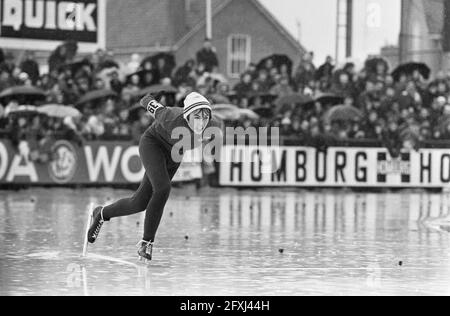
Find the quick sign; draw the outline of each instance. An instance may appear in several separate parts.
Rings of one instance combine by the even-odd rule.
[[[0,18],[1,28],[0,35],[1,39],[11,39],[50,41],[64,41],[70,39],[81,43],[100,44],[104,35],[104,19],[105,13],[104,0],[80,0],[76,1],[50,0],[0,0]]]

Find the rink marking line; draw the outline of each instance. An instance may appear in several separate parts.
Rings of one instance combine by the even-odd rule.
[[[87,254],[86,258],[96,259],[101,260],[113,262],[125,265],[131,266],[137,268],[139,268],[140,267],[136,264],[123,260],[107,256],[92,253],[88,253],[90,254]]]

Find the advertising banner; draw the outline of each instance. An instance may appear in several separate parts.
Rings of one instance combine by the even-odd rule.
[[[228,146],[222,150],[222,162],[220,166],[220,185],[229,186],[258,187],[262,186],[287,187],[398,187],[437,188],[450,187],[450,151],[446,149],[423,149],[419,151],[403,152],[399,157],[393,158],[385,148],[330,148],[324,153],[313,148],[301,147],[268,147],[264,148],[252,147]]]
[[[90,142],[81,147],[64,140],[55,142],[52,149],[54,158],[48,163],[42,163],[30,161],[30,152],[25,141],[16,148],[6,140],[1,140],[0,145],[0,184],[14,183],[21,184],[115,184],[140,183],[144,175],[144,170],[139,158],[138,147],[126,142]],[[190,181],[202,178],[201,163],[184,161],[173,181]]]
[[[79,42],[80,51],[92,51],[97,48],[105,46],[105,30],[106,4],[105,0],[74,0],[70,1],[56,0],[0,0],[0,38],[2,43],[2,47],[21,49],[33,49],[52,50],[63,41],[72,40]]]

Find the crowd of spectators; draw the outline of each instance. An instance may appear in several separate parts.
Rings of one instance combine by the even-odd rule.
[[[330,56],[319,68],[315,65],[313,52],[304,54],[296,64],[278,56],[268,58],[257,64],[251,64],[234,85],[222,74],[218,72],[219,61],[214,48],[207,39],[196,56],[177,68],[173,55],[163,53],[147,58],[134,54],[127,63],[117,62],[111,52],[100,50],[89,56],[78,56],[76,43],[68,42],[58,47],[48,59],[48,72],[40,74],[40,68],[32,52],[25,52],[19,61],[11,52],[0,51],[0,93],[8,88],[18,86],[34,86],[45,92],[45,100],[31,100],[17,96],[0,98],[0,131],[17,143],[31,139],[42,146],[56,135],[78,141],[97,139],[132,139],[136,142],[142,133],[151,123],[151,119],[145,111],[135,106],[141,96],[157,85],[167,91],[162,100],[167,106],[180,106],[185,96],[195,90],[207,96],[216,104],[234,104],[242,108],[252,109],[259,115],[258,119],[247,117],[226,124],[246,126],[278,126],[286,139],[298,145],[327,146],[334,142],[354,140],[372,140],[387,146],[394,156],[403,148],[415,149],[427,141],[450,140],[450,77],[442,72],[435,74],[431,80],[419,68],[393,76],[388,64],[382,58],[372,58],[359,70],[352,62],[336,68]],[[63,104],[77,107],[82,115],[78,117],[60,118],[21,114],[14,111],[20,104]],[[327,120],[327,114],[336,104],[336,99],[342,104],[358,109],[362,115],[358,120]],[[80,102],[91,91],[111,91],[109,95]],[[278,101],[291,94],[308,101],[289,104],[283,104]],[[324,95],[333,96],[327,102],[313,101]]]

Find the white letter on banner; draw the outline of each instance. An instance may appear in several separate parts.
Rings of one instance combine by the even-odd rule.
[[[141,169],[137,172],[135,173],[130,170],[129,165],[130,161],[133,156],[139,157],[139,151],[137,146],[132,146],[134,147],[130,147],[123,153],[121,163],[121,170],[124,177],[128,182],[136,183],[141,181],[145,173],[145,171],[143,166],[141,163]]]
[[[86,162],[87,165],[89,178],[91,182],[97,182],[100,174],[100,169],[103,169],[106,181],[111,183],[114,179],[120,158],[122,148],[118,146],[114,147],[114,151],[111,162],[109,159],[108,151],[106,146],[101,146],[99,147],[95,161],[93,157],[92,148],[89,146],[85,146],[85,150]]]
[[[46,21],[45,28],[48,29],[52,29],[52,30],[56,29],[56,3],[53,1],[47,1],[46,4]]]
[[[30,178],[31,183],[32,182],[38,182],[38,176],[35,167],[34,163],[30,163],[27,158],[22,160],[26,161],[24,165],[21,165],[22,157],[18,155],[15,155],[11,164],[6,180],[8,182],[13,182],[13,181],[16,177],[21,176]]]
[[[44,1],[42,0],[32,1],[34,0],[26,0],[25,3],[25,25],[29,28],[42,28],[42,27],[44,23]],[[33,2],[37,3],[36,4],[36,11],[34,15]]]
[[[92,3],[86,5],[82,3],[78,3],[76,6],[76,30],[79,31],[88,31],[95,32],[97,29],[93,16],[94,11],[96,8],[96,4]]]
[[[4,176],[7,170],[8,164],[9,162],[8,157],[8,153],[3,142],[0,142],[0,180],[3,179]]]
[[[71,2],[60,2],[58,8],[58,28],[62,30],[74,30],[75,26],[74,20],[76,15],[75,8],[75,3]]]
[[[13,27],[14,31],[19,31],[23,21],[22,22],[23,10],[22,1],[20,0],[9,0],[7,1],[3,1],[4,8],[3,15],[3,25]]]

